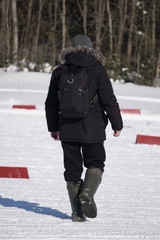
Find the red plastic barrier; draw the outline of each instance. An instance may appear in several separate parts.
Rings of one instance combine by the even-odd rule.
[[[156,145],[160,145],[160,137],[154,136],[141,135],[137,135],[136,142],[138,144],[143,144]]]
[[[123,113],[136,114],[141,114],[141,110],[139,109],[121,109],[122,114]]]
[[[13,108],[26,109],[31,110],[32,109],[36,109],[36,106],[34,105],[13,105]]]
[[[24,178],[28,179],[29,177],[27,168],[19,167],[0,167],[0,178]]]

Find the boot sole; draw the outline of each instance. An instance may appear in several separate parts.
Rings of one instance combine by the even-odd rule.
[[[79,196],[79,200],[82,210],[83,213],[86,217],[91,218],[95,218],[97,215],[97,208],[95,203],[94,200],[89,198],[87,194],[85,195],[81,195]]]
[[[72,213],[72,221],[75,222],[83,222],[87,219],[83,218],[79,217],[80,216],[74,215]]]

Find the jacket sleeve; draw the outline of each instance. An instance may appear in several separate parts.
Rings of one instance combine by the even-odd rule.
[[[46,117],[48,129],[48,131],[53,132],[55,132],[59,130],[59,107],[58,90],[58,79],[57,68],[52,74],[51,80],[50,83],[47,97],[45,103],[45,107]]]
[[[100,103],[105,112],[106,112],[111,124],[113,130],[120,130],[123,128],[123,124],[121,115],[119,105],[115,96],[113,92],[113,89],[108,75],[107,72],[104,67],[101,67],[101,69],[98,80],[98,93],[100,101]]]

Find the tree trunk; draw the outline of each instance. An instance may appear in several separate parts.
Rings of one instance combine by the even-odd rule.
[[[57,46],[56,34],[57,20],[57,16],[58,2],[59,1],[55,0],[54,5],[54,20],[53,35],[53,63],[52,63],[54,67],[56,64],[56,53],[57,49],[56,44]]]
[[[9,3],[10,5],[9,0],[6,0],[6,18],[5,16],[6,22],[6,55],[7,61],[9,61],[10,55],[10,44],[9,39],[10,41],[10,36],[9,21],[9,17],[8,19],[9,13]]]
[[[118,40],[117,47],[117,54],[120,61],[121,58],[121,50],[123,37],[125,26],[127,15],[127,0],[119,0],[119,16],[120,14],[119,30]]]
[[[1,5],[1,16],[0,38],[0,60],[2,64],[2,66],[6,64],[6,62],[10,63],[10,41],[9,43],[10,38],[10,34],[9,19],[9,0],[2,0]]]
[[[96,49],[100,49],[101,48],[102,38],[101,34],[103,21],[104,19],[105,2],[106,1],[100,0],[95,0],[95,13],[96,29]]]
[[[155,35],[156,23],[156,19],[155,15],[156,11],[156,0],[152,0],[153,7],[152,10],[152,60],[154,60],[155,54]]]
[[[112,59],[113,45],[113,36],[112,21],[112,17],[110,9],[110,0],[107,0],[107,9],[108,15],[109,29],[109,59],[111,60]]]
[[[83,19],[83,24],[84,34],[87,35],[87,0],[84,0],[84,4],[83,2],[84,6],[84,10]]]
[[[140,71],[140,67],[141,55],[141,51],[143,42],[145,35],[140,36],[141,38],[139,45],[137,57],[137,68],[138,80],[139,82],[137,83],[142,83],[140,79],[141,79]]]
[[[18,59],[18,27],[17,12],[17,0],[12,0],[12,15],[13,31],[13,48],[12,53],[13,59],[13,63],[16,63]]]
[[[32,10],[33,0],[29,0],[28,11],[27,21],[24,37],[24,44],[23,55],[23,59],[26,60],[28,56],[29,50],[29,46],[30,48],[29,43],[29,32],[31,24],[31,14]]]
[[[159,55],[157,63],[156,75],[155,84],[157,87],[160,87],[160,53],[159,51]]]
[[[132,49],[133,32],[134,26],[135,12],[136,0],[132,0],[132,4],[131,6],[132,10],[131,15],[130,21],[131,19],[130,24],[130,26],[128,40],[128,46],[127,50],[128,60],[128,64],[130,64]]]
[[[34,48],[32,57],[32,61],[35,61],[37,56],[37,49],[39,36],[41,21],[42,10],[44,1],[43,0],[39,0],[39,5],[38,18],[36,31],[35,36]]]
[[[62,49],[64,49],[66,44],[66,25],[65,21],[66,11],[66,0],[63,0],[62,5]]]
[[[86,36],[87,34],[87,0],[83,0],[83,10],[82,8],[79,0],[76,0],[78,6],[81,14],[83,18],[83,31]]]
[[[143,16],[143,29],[145,30],[143,30],[145,34],[145,37],[144,42],[145,40],[144,47],[144,55],[147,56],[148,50],[148,36],[147,38],[148,30],[148,19],[146,22],[146,17],[144,13]],[[146,8],[146,6],[148,3],[145,4],[145,0],[143,0],[142,4],[143,2],[143,14]]]

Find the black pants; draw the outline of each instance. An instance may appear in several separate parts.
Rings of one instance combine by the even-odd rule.
[[[104,164],[106,156],[105,154],[105,150],[103,144],[103,142],[97,143],[84,143],[66,142],[62,142],[62,145],[64,157],[64,166],[65,168],[64,177],[66,181],[70,181],[77,182],[81,179],[81,175],[83,170],[83,163],[86,168],[91,168],[93,167],[98,168],[102,170],[103,173],[104,169]]]

